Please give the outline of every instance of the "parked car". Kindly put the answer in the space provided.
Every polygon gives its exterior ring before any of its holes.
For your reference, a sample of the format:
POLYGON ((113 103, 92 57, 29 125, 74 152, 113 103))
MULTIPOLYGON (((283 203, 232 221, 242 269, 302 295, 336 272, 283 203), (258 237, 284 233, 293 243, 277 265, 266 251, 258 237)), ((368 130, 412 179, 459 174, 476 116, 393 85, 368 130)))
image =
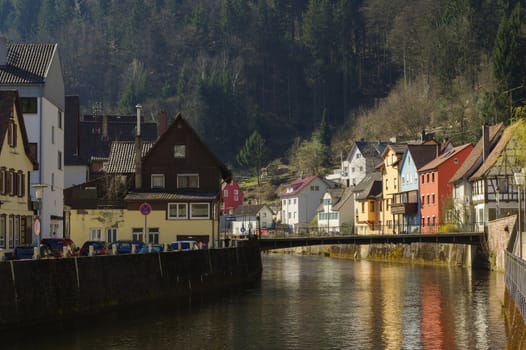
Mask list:
POLYGON ((170 243, 169 245, 169 249, 173 251, 183 251, 194 250, 199 249, 199 245, 197 241, 191 240, 184 240, 180 241, 175 241, 170 243))
MULTIPOLYGON (((15 247, 12 257, 14 260, 27 259, 33 259, 34 249, 37 245, 23 245, 15 247)), ((44 243, 40 243, 40 258, 51 258, 55 257, 54 253, 50 246, 44 243)))
MULTIPOLYGON (((151 252, 156 253, 165 251, 164 250, 164 244, 151 244, 152 248, 151 252)), ((144 244, 138 252, 141 253, 148 253, 148 244, 144 244)))
POLYGON ((63 257, 64 250, 62 249, 67 246, 67 256, 73 256, 78 254, 78 250, 74 243, 71 239, 65 238, 42 238, 41 242, 50 246, 53 252, 55 257, 63 257))
POLYGON ((131 253, 132 248, 132 244, 136 246, 136 252, 139 252, 145 244, 141 241, 135 240, 119 240, 113 242, 109 244, 108 249, 110 252, 110 254, 113 250, 114 245, 116 248, 117 254, 127 254, 131 253))
POLYGON ((93 248, 93 255, 103 255, 107 253, 108 251, 108 246, 107 242, 103 241, 85 241, 80 249, 79 254, 81 256, 88 256, 89 254, 89 247, 92 246, 93 248))

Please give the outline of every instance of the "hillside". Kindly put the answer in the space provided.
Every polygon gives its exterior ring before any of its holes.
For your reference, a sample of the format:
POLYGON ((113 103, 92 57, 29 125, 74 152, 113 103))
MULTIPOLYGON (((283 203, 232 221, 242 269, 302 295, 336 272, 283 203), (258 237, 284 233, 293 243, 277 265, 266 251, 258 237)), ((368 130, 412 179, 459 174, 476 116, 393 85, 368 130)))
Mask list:
POLYGON ((285 1, 263 0, 140 0, 106 1, 102 0, 0 0, 0 31, 12 42, 59 42, 67 94, 79 95, 85 113, 91 113, 95 107, 102 113, 133 113, 135 104, 141 102, 149 118, 155 119, 160 110, 183 113, 216 153, 231 164, 246 138, 256 129, 267 140, 272 157, 283 157, 296 138, 306 139, 317 129, 324 113, 333 135, 332 156, 337 156, 347 140, 358 137, 378 138, 390 136, 411 137, 425 127, 449 137, 473 139, 481 123, 510 119, 513 107, 522 106, 525 96, 525 32, 521 19, 525 17, 519 1, 411 0, 301 0, 285 1))

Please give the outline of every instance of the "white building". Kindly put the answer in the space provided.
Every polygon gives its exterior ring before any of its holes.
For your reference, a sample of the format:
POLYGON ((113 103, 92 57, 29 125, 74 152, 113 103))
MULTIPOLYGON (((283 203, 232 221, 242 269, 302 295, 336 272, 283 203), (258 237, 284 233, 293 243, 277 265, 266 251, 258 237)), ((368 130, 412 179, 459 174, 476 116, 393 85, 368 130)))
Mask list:
POLYGON ((355 186, 363 180, 367 174, 374 172, 376 167, 382 160, 381 156, 388 143, 386 142, 378 142, 356 141, 344 162, 346 169, 345 173, 347 174, 348 181, 347 186, 355 186))
POLYGON ((266 234, 268 229, 273 228, 273 212, 266 204, 262 204, 260 205, 243 205, 235 208, 232 215, 235 219, 232 223, 232 234, 235 236, 245 236, 259 234, 260 228, 262 234, 266 234))
POLYGON ((318 228, 319 232, 333 232, 349 234, 353 232, 354 228, 354 198, 352 188, 335 188, 333 189, 327 189, 323 197, 322 203, 318 209, 318 228))
POLYGON ((316 214, 325 192, 329 188, 335 187, 334 183, 316 176, 300 178, 285 186, 280 194, 281 206, 281 216, 282 224, 288 225, 290 229, 297 230, 298 228, 308 226, 316 214))
POLYGON ((0 90, 17 90, 21 99, 23 114, 29 142, 37 144, 37 152, 38 170, 31 172, 30 176, 31 198, 35 201, 35 192, 31 185, 40 184, 48 185, 44 191, 41 212, 41 231, 42 237, 63 236, 63 190, 64 178, 63 165, 64 119, 65 99, 63 75, 57 44, 8 44, 6 38, 0 38, 0 90))

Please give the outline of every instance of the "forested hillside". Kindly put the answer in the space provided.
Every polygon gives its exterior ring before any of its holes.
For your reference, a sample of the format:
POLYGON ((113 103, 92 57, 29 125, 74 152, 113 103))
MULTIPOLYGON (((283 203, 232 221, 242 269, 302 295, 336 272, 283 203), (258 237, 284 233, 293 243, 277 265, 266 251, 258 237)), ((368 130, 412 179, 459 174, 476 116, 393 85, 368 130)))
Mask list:
POLYGON ((524 104, 526 67, 524 14, 519 1, 491 0, 147 0, 0 0, 0 31, 12 42, 59 42, 67 93, 80 95, 84 112, 91 113, 93 106, 102 105, 103 112, 134 113, 134 105, 140 101, 154 119, 160 110, 183 113, 217 153, 224 159, 232 162, 248 137, 256 129, 266 141, 272 157, 283 156, 298 136, 305 140, 319 127, 324 115, 332 136, 332 157, 345 147, 345 142, 358 137, 412 137, 425 128, 443 136, 469 141, 478 137, 481 123, 510 119, 512 108, 524 104))

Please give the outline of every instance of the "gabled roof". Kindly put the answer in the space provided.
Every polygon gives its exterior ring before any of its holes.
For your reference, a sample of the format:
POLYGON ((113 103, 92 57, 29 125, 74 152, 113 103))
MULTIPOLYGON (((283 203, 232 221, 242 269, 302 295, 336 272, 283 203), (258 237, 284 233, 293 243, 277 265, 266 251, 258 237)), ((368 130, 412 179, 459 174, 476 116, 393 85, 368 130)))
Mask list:
POLYGON ((463 144, 465 145, 458 146, 453 148, 445 153, 442 154, 437 157, 436 158, 419 169, 419 171, 428 171, 433 170, 437 168, 444 163, 457 155, 462 151, 471 146, 471 144, 463 144))
POLYGON ((168 128, 153 145, 143 158, 143 160, 149 157, 155 150, 166 138, 171 137, 171 131, 176 128, 184 127, 188 130, 192 137, 196 139, 204 150, 216 163, 220 170, 222 179, 228 183, 232 180, 232 172, 226 166, 210 149, 201 139, 195 130, 191 126, 183 117, 179 112, 173 121, 168 128))
POLYGON ((366 175, 362 181, 355 186, 352 190, 353 193, 355 193, 355 200, 363 200, 371 197, 375 198, 382 193, 382 174, 379 172, 374 172, 366 175))
POLYGON ((383 152, 388 144, 387 142, 375 141, 377 142, 367 141, 356 141, 355 143, 356 147, 360 150, 360 153, 366 158, 373 157, 380 157, 380 156, 383 152))
MULTIPOLYGON (((332 204, 331 206, 334 210, 335 205, 340 202, 341 199, 345 190, 346 189, 340 188, 328 188, 325 193, 329 193, 331 198, 331 202, 332 204)), ((322 202, 317 209, 318 213, 320 211, 324 211, 324 203, 322 202)))
POLYGON ((333 203, 333 210, 335 210, 336 211, 341 209, 341 208, 353 194, 353 188, 349 187, 344 190, 339 199, 334 205, 333 203))
MULTIPOLYGON (((483 154, 484 148, 484 139, 482 136, 464 162, 453 176, 449 182, 455 182, 463 178, 466 178, 470 176, 479 168, 482 163, 483 154)), ((490 150, 493 149, 500 138, 504 129, 504 125, 502 122, 500 123, 489 127, 489 144, 490 150)))
POLYGON ((381 156, 383 159, 389 150, 390 149, 398 155, 402 155, 405 151, 406 150, 408 145, 406 144, 399 143, 395 144, 388 144, 385 148, 381 155, 381 156))
POLYGON ((407 151, 411 156, 417 170, 437 157, 438 152, 440 147, 436 144, 418 144, 420 145, 412 144, 407 145, 407 151))
POLYGON ((10 119, 15 117, 13 110, 15 107, 18 118, 15 122, 22 135, 22 140, 18 141, 23 143, 24 151, 33 164, 34 168, 37 169, 37 165, 36 154, 32 154, 31 150, 29 146, 28 139, 21 107, 20 108, 18 92, 14 90, 9 91, 0 91, 0 151, 4 143, 5 137, 7 137, 7 131, 10 119))
MULTIPOLYGON (((482 164, 479 168, 469 179, 471 181, 478 179, 490 174, 491 170, 504 152, 508 144, 512 138, 519 124, 520 123, 514 123, 506 128, 502 133, 502 135, 497 143, 489 154, 486 160, 482 164)), ((511 171, 518 171, 518 169, 515 169, 511 171)))
POLYGON ((233 214, 235 216, 255 216, 259 213, 262 208, 267 207, 272 213, 272 209, 271 208, 264 204, 260 204, 258 205, 241 205, 234 209, 233 214))
POLYGON ((19 85, 44 84, 53 58, 58 48, 58 44, 9 44, 7 47, 7 64, 0 66, 0 84, 19 85))
MULTIPOLYGON (((135 163, 135 142, 113 142, 111 146, 110 154, 108 162, 107 161, 105 172, 108 173, 127 174, 134 173, 136 168, 135 163)), ((145 154, 153 147, 153 143, 149 142, 142 142, 142 157, 144 158, 145 154)))
POLYGON ((336 187, 334 183, 328 180, 322 178, 318 176, 314 175, 310 176, 299 178, 288 184, 281 190, 280 196, 285 196, 294 195, 300 192, 312 182, 316 179, 319 179, 329 187, 331 188, 336 187))

